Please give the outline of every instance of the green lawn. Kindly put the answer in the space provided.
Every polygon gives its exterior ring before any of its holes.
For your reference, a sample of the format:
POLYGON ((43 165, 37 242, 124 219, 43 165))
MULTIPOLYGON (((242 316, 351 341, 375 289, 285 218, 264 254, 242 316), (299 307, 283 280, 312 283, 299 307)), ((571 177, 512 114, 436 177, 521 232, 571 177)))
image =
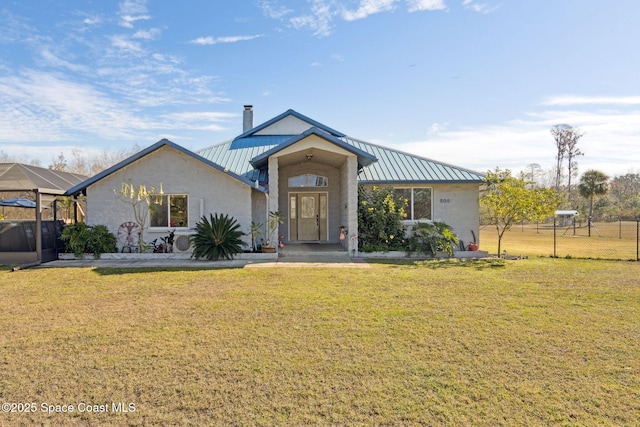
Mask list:
POLYGON ((0 394, 3 402, 36 403, 36 413, 0 413, 0 425, 542 425, 638 425, 640 413, 640 263, 534 258, 520 261, 402 262, 379 261, 369 269, 241 269, 178 271, 155 271, 59 268, 0 272, 0 394), (47 415, 41 405, 74 405, 74 412, 47 415), (108 413, 79 412, 79 404, 106 405, 108 413), (114 413, 112 403, 121 403, 135 405, 135 412, 114 413))

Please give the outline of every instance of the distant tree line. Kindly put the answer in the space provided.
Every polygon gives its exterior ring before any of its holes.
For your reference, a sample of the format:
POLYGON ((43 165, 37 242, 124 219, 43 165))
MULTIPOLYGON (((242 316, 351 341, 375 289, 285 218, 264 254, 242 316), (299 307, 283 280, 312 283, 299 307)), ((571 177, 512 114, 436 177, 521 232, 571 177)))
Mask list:
POLYGON ((98 153, 91 153, 85 150, 78 148, 73 148, 69 155, 62 152, 52 159, 48 165, 43 165, 39 160, 26 157, 12 156, 0 150, 0 163, 21 163, 40 167, 44 167, 53 170, 75 173, 88 176, 92 176, 112 166, 130 156, 140 151, 139 145, 135 144, 131 148, 122 150, 104 149, 98 153))

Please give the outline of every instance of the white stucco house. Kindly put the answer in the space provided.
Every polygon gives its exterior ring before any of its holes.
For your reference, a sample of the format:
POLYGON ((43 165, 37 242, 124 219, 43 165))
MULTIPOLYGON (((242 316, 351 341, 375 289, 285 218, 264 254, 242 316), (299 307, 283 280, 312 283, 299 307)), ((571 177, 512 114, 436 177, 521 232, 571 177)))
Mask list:
POLYGON ((266 224, 269 211, 279 211, 287 218, 276 234, 284 236, 284 244, 311 243, 340 244, 340 231, 343 226, 347 235, 344 243, 350 252, 357 247, 358 225, 357 217, 358 185, 373 186, 389 186, 410 201, 407 225, 420 221, 438 220, 448 223, 465 243, 472 240, 472 232, 479 235, 479 187, 485 175, 470 170, 358 140, 292 110, 287 111, 257 126, 253 125, 253 107, 246 105, 243 114, 243 132, 233 139, 193 152, 164 139, 72 188, 66 193, 73 196, 86 195, 86 221, 90 224, 105 224, 118 237, 121 245, 126 244, 127 230, 133 220, 132 207, 115 196, 124 182, 157 188, 162 184, 163 198, 161 205, 150 219, 150 227, 145 231, 144 240, 149 242, 175 228, 177 234, 188 234, 202 216, 217 212, 234 216, 247 233, 252 222, 266 224))

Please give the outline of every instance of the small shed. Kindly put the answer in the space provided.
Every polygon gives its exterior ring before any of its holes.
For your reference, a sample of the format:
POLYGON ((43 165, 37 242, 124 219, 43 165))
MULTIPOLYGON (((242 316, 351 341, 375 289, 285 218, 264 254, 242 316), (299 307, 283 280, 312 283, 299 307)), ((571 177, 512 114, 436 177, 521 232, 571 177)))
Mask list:
POLYGON ((575 219, 580 213, 576 210, 556 210, 555 215, 558 219, 558 224, 561 226, 569 226, 574 224, 575 219))
POLYGON ((0 264, 9 263, 46 262, 57 258, 57 243, 62 226, 58 220, 56 198, 63 195, 70 188, 86 180, 87 176, 65 172, 51 170, 35 166, 17 163, 0 163, 0 200, 20 197, 31 200, 35 203, 34 207, 26 206, 14 208, 23 210, 26 214, 21 214, 19 218, 0 219, 0 264), (46 208, 46 218, 42 219, 46 208))

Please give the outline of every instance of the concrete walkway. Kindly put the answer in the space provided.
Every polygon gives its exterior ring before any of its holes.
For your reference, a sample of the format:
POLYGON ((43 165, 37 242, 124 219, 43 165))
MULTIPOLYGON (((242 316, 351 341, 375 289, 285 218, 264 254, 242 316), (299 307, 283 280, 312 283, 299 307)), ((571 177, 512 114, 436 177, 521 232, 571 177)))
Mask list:
POLYGON ((306 268, 312 267, 317 268, 372 268, 364 259, 318 253, 310 253, 308 254, 293 254, 279 257, 277 261, 243 260, 219 261, 212 261, 188 259, 132 260, 121 259, 117 260, 96 260, 92 259, 76 260, 57 260, 42 264, 37 268, 63 268, 67 267, 84 268, 192 268, 196 269, 233 268, 306 268))

